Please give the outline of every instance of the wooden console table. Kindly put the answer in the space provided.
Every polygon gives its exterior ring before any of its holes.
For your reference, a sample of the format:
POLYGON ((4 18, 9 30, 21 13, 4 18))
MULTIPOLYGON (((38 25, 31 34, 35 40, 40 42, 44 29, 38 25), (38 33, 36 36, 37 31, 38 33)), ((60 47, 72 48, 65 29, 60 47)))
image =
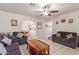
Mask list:
POLYGON ((29 49, 30 54, 35 55, 49 55, 49 45, 39 40, 35 39, 31 40, 28 40, 27 43, 28 43, 27 45, 28 51, 29 49))

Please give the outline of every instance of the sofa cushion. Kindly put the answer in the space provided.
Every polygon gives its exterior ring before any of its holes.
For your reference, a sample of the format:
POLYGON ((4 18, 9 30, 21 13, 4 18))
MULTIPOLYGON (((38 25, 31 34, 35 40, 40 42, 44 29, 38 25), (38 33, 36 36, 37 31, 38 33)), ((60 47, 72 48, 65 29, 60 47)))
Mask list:
POLYGON ((77 36, 77 33, 71 32, 69 32, 59 31, 56 33, 61 33, 61 38, 64 38, 62 37, 67 38, 66 35, 71 34, 74 36, 77 36))
POLYGON ((58 33, 57 32, 56 37, 61 37, 61 35, 62 34, 58 33))
POLYGON ((11 45, 12 39, 10 39, 6 37, 5 38, 1 40, 1 41, 9 46, 11 45))
POLYGON ((23 35, 22 33, 18 33, 17 36, 17 37, 22 39, 23 35))
POLYGON ((13 32, 13 36, 18 36, 16 35, 20 32, 13 32))
POLYGON ((61 42, 68 43, 70 44, 71 43, 71 39, 67 40, 67 38, 63 38, 62 37, 61 42))
POLYGON ((73 37, 72 34, 68 34, 67 36, 66 34, 67 39, 71 39, 73 37))
POLYGON ((6 48, 8 52, 18 49, 19 49, 19 46, 17 42, 12 43, 9 47, 8 45, 6 48))
POLYGON ((66 38, 66 35, 71 33, 67 32, 58 31, 57 33, 61 33, 61 38, 64 38, 62 37, 66 38))

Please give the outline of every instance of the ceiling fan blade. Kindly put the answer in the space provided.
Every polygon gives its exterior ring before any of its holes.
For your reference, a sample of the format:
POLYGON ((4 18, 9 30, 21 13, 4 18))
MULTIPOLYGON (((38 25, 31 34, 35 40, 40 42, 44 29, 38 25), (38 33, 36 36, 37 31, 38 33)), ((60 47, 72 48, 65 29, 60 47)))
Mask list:
MULTIPOLYGON (((43 14, 39 15, 41 16, 45 15, 43 14)), ((46 15, 49 16, 51 16, 51 14, 46 15)))
POLYGON ((40 13, 44 12, 42 11, 36 11, 34 12, 40 13))
POLYGON ((51 16, 51 14, 48 14, 48 16, 51 16))
POLYGON ((48 11, 51 13, 56 13, 60 11, 55 10, 57 11, 48 11))

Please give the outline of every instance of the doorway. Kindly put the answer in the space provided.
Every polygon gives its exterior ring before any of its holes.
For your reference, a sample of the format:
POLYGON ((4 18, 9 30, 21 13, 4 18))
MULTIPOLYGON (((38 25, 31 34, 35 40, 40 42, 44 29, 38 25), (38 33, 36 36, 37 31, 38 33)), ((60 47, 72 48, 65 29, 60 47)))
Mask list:
POLYGON ((35 22, 31 21, 24 21, 22 24, 22 31, 27 32, 29 32, 28 37, 29 38, 36 38, 36 27, 35 22))

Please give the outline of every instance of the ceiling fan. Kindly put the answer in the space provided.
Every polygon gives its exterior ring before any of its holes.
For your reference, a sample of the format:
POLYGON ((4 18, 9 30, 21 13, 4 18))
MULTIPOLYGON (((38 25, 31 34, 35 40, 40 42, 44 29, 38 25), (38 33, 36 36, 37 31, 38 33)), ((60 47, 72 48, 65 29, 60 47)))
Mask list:
POLYGON ((47 16, 51 16, 53 14, 51 13, 56 13, 60 11, 56 10, 50 10, 52 11, 49 10, 50 6, 51 5, 46 5, 41 8, 44 10, 40 11, 35 11, 41 14, 40 15, 40 16, 47 15, 47 16))

